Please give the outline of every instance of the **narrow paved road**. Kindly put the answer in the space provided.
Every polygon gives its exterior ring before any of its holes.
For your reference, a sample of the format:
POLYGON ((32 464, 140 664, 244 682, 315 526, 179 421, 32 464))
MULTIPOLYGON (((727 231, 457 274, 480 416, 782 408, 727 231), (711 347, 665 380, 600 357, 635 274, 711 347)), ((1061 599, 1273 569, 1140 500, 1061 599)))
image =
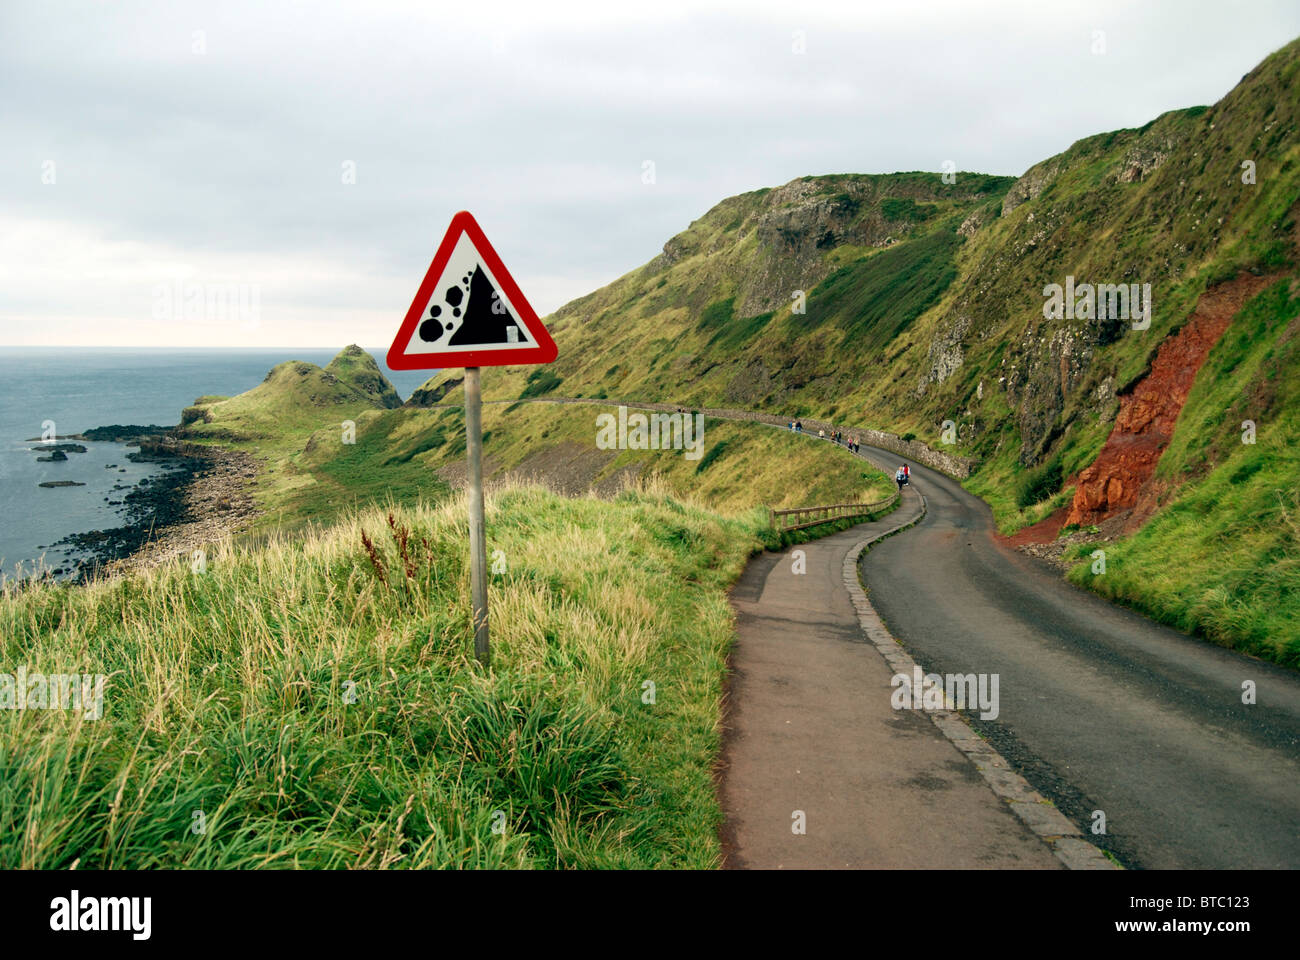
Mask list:
MULTIPOLYGON (((1300 868, 1300 675, 1183 635, 1072 586, 1045 565, 996 541, 990 508, 954 480, 912 463, 913 484, 927 497, 929 512, 920 525, 878 545, 863 557, 860 569, 874 608, 916 661, 934 673, 998 673, 1001 712, 995 721, 970 721, 1021 774, 1081 828, 1090 828, 1095 810, 1104 813, 1107 833, 1089 837, 1131 868, 1300 868), (1242 684, 1249 679, 1256 685, 1257 703, 1242 704, 1242 684)), ((862 454, 890 474, 900 461, 896 453, 863 446, 862 454)))
MULTIPOLYGON (((1065 582, 1047 566, 997 542, 989 507, 945 476, 912 463, 913 482, 928 500, 928 516, 916 527, 878 545, 862 558, 860 569, 871 602, 895 637, 922 666, 936 673, 999 673, 1001 711, 996 720, 971 722, 1035 786, 1080 827, 1089 828, 1095 810, 1105 812, 1107 834, 1090 838, 1132 868, 1300 868, 1300 675, 1167 629, 1065 582), (1257 704, 1242 704, 1242 683, 1249 679, 1257 685, 1257 704)), ((895 453, 863 447, 867 459, 892 472, 900 460, 895 453)))
POLYGON ((730 868, 960 868, 1063 869, 1055 854, 996 796, 972 762, 945 737, 925 713, 891 707, 893 670, 864 634, 844 582, 845 556, 854 545, 921 514, 920 498, 909 490, 898 512, 780 553, 766 553, 752 560, 730 594, 737 613, 738 639, 731 653, 721 779, 725 865, 730 868), (794 549, 801 551, 805 572, 795 572, 794 549))

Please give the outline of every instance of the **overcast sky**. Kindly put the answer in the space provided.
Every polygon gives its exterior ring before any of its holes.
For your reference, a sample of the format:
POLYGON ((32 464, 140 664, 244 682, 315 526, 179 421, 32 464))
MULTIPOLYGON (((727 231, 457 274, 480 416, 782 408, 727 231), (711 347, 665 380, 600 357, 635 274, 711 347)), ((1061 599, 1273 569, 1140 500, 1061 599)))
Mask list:
POLYGON ((536 310, 542 315, 650 260, 668 239, 724 197, 808 174, 940 169, 946 159, 964 170, 1016 175, 1085 135, 1139 125, 1172 108, 1215 102, 1266 54, 1300 34, 1300 2, 1129 2, 792 2, 579 4, 391 2, 84 2, 0 1, 0 344, 286 346, 388 345, 453 212, 471 209, 536 310), (215 313, 197 310, 196 290, 210 298, 215 313))

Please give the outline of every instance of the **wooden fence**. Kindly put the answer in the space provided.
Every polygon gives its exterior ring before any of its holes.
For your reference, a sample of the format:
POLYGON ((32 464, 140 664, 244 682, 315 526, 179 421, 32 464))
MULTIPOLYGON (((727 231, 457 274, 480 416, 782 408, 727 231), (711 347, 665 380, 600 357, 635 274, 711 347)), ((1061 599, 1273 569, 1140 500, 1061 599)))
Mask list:
POLYGON ((814 526, 842 518, 866 516, 890 506, 898 499, 898 493, 886 500, 867 504, 861 503, 839 504, 806 507, 782 510, 770 510, 770 523, 776 529, 783 532, 814 526))

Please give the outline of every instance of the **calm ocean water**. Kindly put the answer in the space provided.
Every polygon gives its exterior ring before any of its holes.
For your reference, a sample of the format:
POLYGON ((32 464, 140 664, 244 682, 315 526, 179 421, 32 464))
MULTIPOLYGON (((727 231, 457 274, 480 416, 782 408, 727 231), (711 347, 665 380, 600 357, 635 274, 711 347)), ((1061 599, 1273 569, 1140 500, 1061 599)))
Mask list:
MULTIPOLYGON (((86 454, 69 453, 67 462, 38 463, 29 438, 42 436, 44 421, 53 421, 58 434, 76 434, 93 427, 115 424, 177 424, 181 410, 203 394, 236 395, 259 384, 274 365, 291 359, 326 365, 338 350, 177 350, 173 349, 0 347, 0 547, 0 572, 9 577, 29 571, 42 557, 47 567, 59 567, 66 554, 46 547, 71 534, 120 526, 120 507, 111 506, 105 499, 119 500, 138 480, 161 472, 158 466, 129 462, 123 444, 85 442, 86 454), (86 486, 41 489, 41 481, 77 480, 86 486)), ((428 371, 388 371, 380 348, 369 350, 403 399, 428 378, 428 371)))

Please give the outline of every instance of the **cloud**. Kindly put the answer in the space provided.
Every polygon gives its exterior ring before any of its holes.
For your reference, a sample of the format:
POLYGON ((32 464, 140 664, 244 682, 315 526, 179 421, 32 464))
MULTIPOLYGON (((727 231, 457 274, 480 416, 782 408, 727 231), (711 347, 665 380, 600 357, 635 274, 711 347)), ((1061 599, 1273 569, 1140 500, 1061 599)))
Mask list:
POLYGON ((1300 26, 1300 11, 1287 3, 1255 4, 1249 17, 1215 3, 1089 4, 842 3, 442 4, 371 2, 312 4, 44 3, 33 0, 0 7, 0 131, 0 210, 4 210, 0 342, 254 345, 327 345, 388 342, 453 212, 472 209, 538 311, 545 313, 647 261, 674 234, 726 196, 811 173, 937 169, 950 158, 962 169, 1015 174, 1084 135, 1145 122, 1166 109, 1213 101, 1300 26), (174 332, 147 318, 150 288, 169 282, 179 265, 207 283, 259 285, 263 316, 258 330, 211 325, 174 332), (1105 30, 1107 53, 1092 54, 1093 30, 1105 30), (640 180, 645 160, 656 163, 656 183, 640 180))

